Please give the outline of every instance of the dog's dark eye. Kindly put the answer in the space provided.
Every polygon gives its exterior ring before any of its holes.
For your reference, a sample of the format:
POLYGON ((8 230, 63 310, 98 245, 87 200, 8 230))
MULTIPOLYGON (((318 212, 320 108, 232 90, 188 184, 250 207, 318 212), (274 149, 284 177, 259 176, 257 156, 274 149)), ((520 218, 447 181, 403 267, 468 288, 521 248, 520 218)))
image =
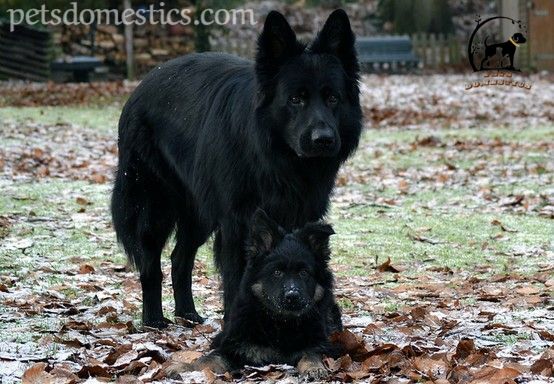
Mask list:
POLYGON ((283 272, 279 270, 275 270, 274 272, 274 276, 276 277, 280 277, 282 276, 283 272))
POLYGON ((338 97, 337 97, 334 95, 329 95, 328 98, 328 103, 332 104, 336 104, 338 101, 338 97))
POLYGON ((289 99, 290 103, 294 105, 300 105, 303 101, 301 97, 297 96, 291 96, 289 99))
POLYGON ((306 277, 308 274, 309 273, 305 270, 301 270, 299 273, 300 276, 302 277, 306 277))

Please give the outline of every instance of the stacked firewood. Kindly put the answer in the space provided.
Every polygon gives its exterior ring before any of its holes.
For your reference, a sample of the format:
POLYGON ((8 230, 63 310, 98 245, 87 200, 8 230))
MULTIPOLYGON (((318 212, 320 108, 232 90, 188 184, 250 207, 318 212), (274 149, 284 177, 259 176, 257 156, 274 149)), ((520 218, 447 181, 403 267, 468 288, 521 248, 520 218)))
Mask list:
MULTIPOLYGON (((98 25, 95 31, 91 31, 91 27, 82 25, 67 25, 54 29, 53 35, 54 46, 58 49, 57 56, 75 56, 84 55, 97 57, 110 67, 124 67, 126 58, 125 40, 123 26, 107 25, 98 25)), ((194 51, 194 26, 167 26, 147 24, 141 26, 135 26, 133 30, 134 34, 134 57, 138 73, 143 73, 155 65, 174 57, 194 51)))

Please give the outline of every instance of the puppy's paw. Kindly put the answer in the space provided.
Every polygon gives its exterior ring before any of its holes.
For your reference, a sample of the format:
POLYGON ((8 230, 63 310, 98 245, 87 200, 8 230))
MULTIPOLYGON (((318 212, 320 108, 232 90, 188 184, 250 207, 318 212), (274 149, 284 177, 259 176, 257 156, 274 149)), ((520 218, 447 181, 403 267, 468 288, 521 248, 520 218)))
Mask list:
POLYGON ((193 364, 196 370, 201 370, 208 369, 213 372, 217 374, 223 374, 228 371, 230 371, 230 365, 226 359, 222 356, 216 353, 212 352, 211 354, 202 357, 194 362, 193 364))
POLYGON ((168 366, 165 367, 165 373, 167 378, 173 379, 177 379, 177 380, 181 379, 180 374, 180 373, 193 371, 196 370, 193 364, 180 362, 176 361, 170 361, 168 366))
POLYGON ((171 378, 175 378, 180 379, 179 374, 185 372, 193 371, 197 370, 195 364, 196 361, 200 360, 203 356, 202 352, 186 350, 182 350, 174 353, 171 356, 163 365, 163 369, 165 372, 167 377, 171 378))
POLYGON ((301 373, 301 376, 305 379, 309 381, 317 381, 326 379, 328 377, 328 373, 326 369, 322 366, 323 367, 313 367, 301 373))
POLYGON ((328 373, 321 360, 320 356, 304 356, 298 363, 297 368, 300 374, 304 379, 309 380, 322 380, 328 377, 328 373))

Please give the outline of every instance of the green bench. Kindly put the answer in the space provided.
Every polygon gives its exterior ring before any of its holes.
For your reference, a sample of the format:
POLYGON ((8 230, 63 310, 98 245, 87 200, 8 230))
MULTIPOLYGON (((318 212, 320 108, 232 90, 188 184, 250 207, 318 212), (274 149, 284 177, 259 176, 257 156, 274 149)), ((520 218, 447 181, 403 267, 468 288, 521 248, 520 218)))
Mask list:
POLYGON ((414 54, 411 40, 409 36, 380 36, 376 37, 359 37, 356 42, 356 47, 358 54, 358 58, 362 71, 367 72, 400 72, 406 70, 418 68, 420 62, 417 56, 414 54))

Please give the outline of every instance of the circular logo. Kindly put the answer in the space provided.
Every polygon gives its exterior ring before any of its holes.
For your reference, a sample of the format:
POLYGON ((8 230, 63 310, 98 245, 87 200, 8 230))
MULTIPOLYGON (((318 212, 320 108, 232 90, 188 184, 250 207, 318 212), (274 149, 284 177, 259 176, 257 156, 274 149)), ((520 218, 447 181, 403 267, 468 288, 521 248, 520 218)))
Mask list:
POLYGON ((527 43, 527 26, 518 20, 503 16, 497 16, 482 20, 479 15, 475 20, 477 25, 470 37, 468 45, 468 57, 470 64, 474 71, 498 70, 521 71, 514 66, 517 52, 521 45, 527 43))

